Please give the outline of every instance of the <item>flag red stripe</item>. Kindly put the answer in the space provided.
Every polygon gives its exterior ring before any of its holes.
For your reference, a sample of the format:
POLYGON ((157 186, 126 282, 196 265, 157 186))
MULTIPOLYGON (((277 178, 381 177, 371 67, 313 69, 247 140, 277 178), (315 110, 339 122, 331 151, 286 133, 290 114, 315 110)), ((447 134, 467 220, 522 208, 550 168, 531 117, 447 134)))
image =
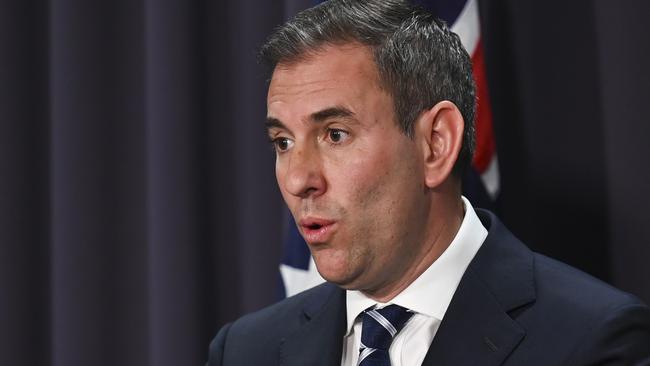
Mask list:
POLYGON ((474 77, 477 85, 477 97, 478 101, 477 105, 476 122, 476 147, 473 159, 473 165, 481 175, 487 169, 495 153, 496 148, 492 124, 492 114, 489 97, 487 83, 487 79, 484 64, 484 55, 481 39, 479 41, 472 57, 474 77))

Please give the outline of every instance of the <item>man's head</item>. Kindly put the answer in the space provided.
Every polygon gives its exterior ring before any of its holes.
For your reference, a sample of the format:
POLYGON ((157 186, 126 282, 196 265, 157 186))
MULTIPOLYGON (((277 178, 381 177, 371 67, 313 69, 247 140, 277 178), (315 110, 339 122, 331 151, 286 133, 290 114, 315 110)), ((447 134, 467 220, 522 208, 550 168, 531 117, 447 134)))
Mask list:
POLYGON ((465 162, 458 162, 458 155, 471 154, 471 123, 474 111, 474 92, 469 60, 457 37, 429 15, 400 1, 363 1, 335 0, 304 12, 278 30, 263 48, 263 54, 274 68, 268 95, 268 131, 277 151, 276 174, 281 192, 311 250, 320 273, 326 279, 349 289, 359 289, 377 298, 382 298, 407 285, 445 249, 460 221, 450 213, 454 210, 461 212, 457 179, 451 177, 465 162))

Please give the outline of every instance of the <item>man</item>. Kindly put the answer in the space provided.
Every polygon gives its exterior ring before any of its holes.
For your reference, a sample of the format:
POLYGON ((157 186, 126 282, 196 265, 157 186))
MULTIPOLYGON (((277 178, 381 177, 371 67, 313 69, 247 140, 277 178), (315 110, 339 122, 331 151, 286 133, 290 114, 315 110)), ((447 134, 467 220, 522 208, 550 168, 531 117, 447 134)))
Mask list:
POLYGON ((333 0, 303 12, 272 34, 261 53, 274 69, 268 92, 268 134, 277 152, 276 173, 280 190, 312 252, 317 268, 328 282, 224 326, 211 344, 208 365, 619 365, 650 364, 650 310, 640 301, 578 271, 528 250, 488 211, 475 210, 460 193, 461 175, 472 157, 475 98, 470 61, 457 36, 429 14, 400 0, 333 0))

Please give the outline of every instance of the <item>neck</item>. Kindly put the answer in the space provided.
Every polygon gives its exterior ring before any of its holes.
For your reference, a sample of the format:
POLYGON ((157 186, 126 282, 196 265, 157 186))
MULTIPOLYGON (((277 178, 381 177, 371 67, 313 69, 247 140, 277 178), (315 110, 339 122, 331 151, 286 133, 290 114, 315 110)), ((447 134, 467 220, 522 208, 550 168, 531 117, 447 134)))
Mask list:
POLYGON ((404 290, 424 272, 442 255, 452 242, 460 227, 464 217, 464 207, 459 195, 442 194, 433 200, 429 210, 428 220, 425 225, 425 229, 422 244, 410 263, 404 270, 397 280, 391 279, 372 290, 361 290, 365 295, 378 302, 387 303, 404 290))

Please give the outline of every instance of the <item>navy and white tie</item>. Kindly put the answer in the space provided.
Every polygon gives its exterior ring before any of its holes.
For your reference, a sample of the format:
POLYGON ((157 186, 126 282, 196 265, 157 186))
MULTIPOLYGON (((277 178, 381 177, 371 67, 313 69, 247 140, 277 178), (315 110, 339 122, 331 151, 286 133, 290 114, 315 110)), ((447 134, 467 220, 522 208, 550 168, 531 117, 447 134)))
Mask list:
POLYGON ((394 338, 414 313, 398 305, 390 305, 380 309, 370 308, 364 311, 362 321, 362 329, 361 342, 358 365, 361 366, 391 366, 388 350, 394 338))

